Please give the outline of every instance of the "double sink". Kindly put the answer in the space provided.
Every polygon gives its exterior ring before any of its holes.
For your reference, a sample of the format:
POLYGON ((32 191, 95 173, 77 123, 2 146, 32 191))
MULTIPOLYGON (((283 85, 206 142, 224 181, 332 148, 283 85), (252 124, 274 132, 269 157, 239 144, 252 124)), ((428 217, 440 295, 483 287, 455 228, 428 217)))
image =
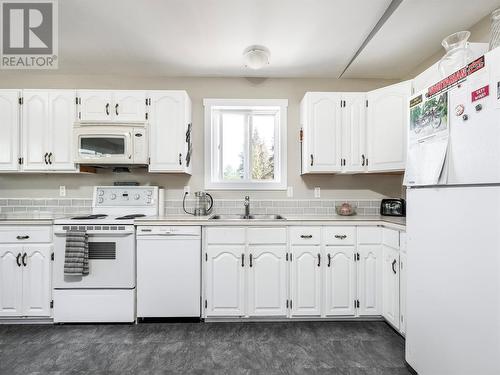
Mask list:
POLYGON ((265 214, 253 215, 237 215, 233 214, 233 215, 229 214, 223 215, 225 214, 219 215, 217 214, 212 216, 208 219, 213 220, 220 220, 224 221, 239 220, 254 220, 267 221, 282 220, 286 220, 283 216, 279 215, 269 215, 265 214))

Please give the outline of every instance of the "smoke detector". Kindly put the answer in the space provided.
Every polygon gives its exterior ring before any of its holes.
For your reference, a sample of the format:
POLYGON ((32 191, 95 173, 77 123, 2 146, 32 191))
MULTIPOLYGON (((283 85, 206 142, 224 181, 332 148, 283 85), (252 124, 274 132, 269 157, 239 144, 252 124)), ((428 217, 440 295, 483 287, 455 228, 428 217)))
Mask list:
POLYGON ((253 45, 245 49, 243 54, 245 66, 251 69, 256 70, 260 69, 264 67, 270 63, 270 51, 266 47, 262 46, 253 45))

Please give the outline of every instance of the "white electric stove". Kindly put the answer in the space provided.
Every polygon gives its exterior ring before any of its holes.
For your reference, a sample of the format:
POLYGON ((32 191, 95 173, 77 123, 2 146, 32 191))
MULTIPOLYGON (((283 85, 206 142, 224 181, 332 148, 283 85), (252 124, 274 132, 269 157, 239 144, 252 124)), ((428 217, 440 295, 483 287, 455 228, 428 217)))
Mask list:
POLYGON ((139 217, 158 215, 158 188, 151 186, 129 186, 125 187, 109 186, 95 186, 93 196, 92 215, 79 215, 71 218, 59 219, 54 222, 54 263, 53 276, 54 298, 54 322, 133 322, 135 318, 136 256, 134 219, 139 217), (68 230, 84 230, 88 234, 89 250, 89 276, 64 275, 64 268, 66 234, 68 230))

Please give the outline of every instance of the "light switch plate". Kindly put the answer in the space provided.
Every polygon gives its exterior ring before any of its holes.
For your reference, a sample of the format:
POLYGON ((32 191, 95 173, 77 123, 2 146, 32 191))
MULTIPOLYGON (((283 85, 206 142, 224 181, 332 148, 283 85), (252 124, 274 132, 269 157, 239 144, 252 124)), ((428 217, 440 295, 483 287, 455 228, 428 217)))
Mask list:
POLYGON ((66 195, 66 187, 64 185, 60 185, 62 186, 59 186, 59 193, 60 197, 65 197, 66 195))
POLYGON ((189 196, 190 192, 190 186, 184 186, 184 194, 186 194, 186 192, 189 196))
POLYGON ((320 198, 320 187, 315 187, 314 190, 314 197, 316 198, 320 198))
POLYGON ((287 188, 287 197, 289 198, 293 197, 293 188, 294 187, 290 186, 288 187, 287 188))

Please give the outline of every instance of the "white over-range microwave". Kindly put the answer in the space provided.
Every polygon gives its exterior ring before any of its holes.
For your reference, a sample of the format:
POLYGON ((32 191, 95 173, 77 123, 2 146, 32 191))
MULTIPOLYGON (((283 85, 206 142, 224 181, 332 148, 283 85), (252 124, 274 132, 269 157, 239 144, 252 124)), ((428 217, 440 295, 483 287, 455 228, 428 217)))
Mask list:
POLYGON ((73 131, 75 146, 75 163, 82 164, 94 164, 98 165, 105 164, 147 164, 148 154, 147 127, 135 124, 133 126, 123 125, 87 125, 75 124, 73 131))

